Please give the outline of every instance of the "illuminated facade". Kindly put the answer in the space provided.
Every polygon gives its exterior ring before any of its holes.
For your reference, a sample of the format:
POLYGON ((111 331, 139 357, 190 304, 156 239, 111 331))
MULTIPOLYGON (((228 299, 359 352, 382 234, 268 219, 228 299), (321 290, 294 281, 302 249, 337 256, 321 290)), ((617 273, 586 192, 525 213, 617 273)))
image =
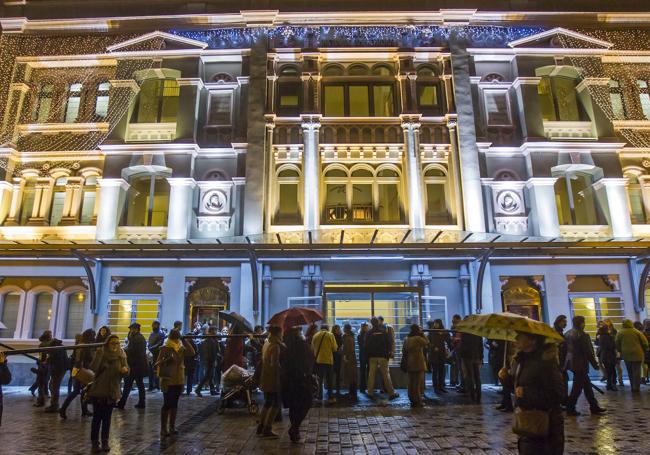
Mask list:
POLYGON ((357 323, 371 314, 382 315, 400 331, 411 321, 475 312, 508 309, 551 321, 560 313, 588 315, 591 331, 598 319, 645 318, 636 294, 641 270, 636 257, 492 258, 478 297, 476 289, 479 265, 476 253, 407 255, 399 250, 404 243, 557 241, 650 238, 650 54, 650 15, 613 14, 601 23, 586 13, 559 13, 553 20, 534 12, 514 16, 470 10, 368 14, 366 21, 356 13, 293 13, 254 11, 229 14, 178 15, 80 19, 22 18, 29 11, 15 5, 3 14, 1 85, 3 164, 0 176, 0 239, 12 253, 1 265, 0 318, 7 326, 0 337, 31 342, 46 326, 66 340, 83 327, 106 324, 122 335, 130 322, 215 320, 218 309, 237 310, 258 323, 291 304, 323 306, 331 321, 357 323), (396 245, 388 255, 369 249, 356 254, 298 255, 282 250, 254 262, 245 254, 204 256, 200 251, 206 245, 255 244, 260 237, 280 245, 349 243, 396 245), (91 256, 97 307, 91 308, 86 274, 76 259, 19 257, 11 247, 34 244, 44 246, 113 246, 111 259, 91 256), (198 251, 173 260, 155 253, 120 258, 119 249, 137 245, 181 244, 198 251), (616 20, 634 22, 634 30, 615 29, 616 20))

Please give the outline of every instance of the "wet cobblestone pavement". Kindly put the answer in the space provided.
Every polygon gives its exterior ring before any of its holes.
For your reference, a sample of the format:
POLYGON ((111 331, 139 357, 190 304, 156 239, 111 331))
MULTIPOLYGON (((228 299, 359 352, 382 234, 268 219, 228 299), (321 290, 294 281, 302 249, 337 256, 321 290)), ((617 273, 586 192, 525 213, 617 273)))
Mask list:
MULTIPOLYGON (((285 410, 283 422, 274 427, 281 437, 275 440, 260 439, 255 435, 256 421, 245 409, 227 409, 222 416, 215 413, 217 400, 213 397, 182 396, 177 423, 179 435, 160 444, 158 412, 162 401, 161 393, 148 393, 146 410, 133 409, 137 395, 132 395, 125 411, 114 410, 111 434, 111 454, 208 454, 358 454, 362 453, 381 454, 505 454, 516 453, 516 439, 510 430, 511 416, 493 409, 500 397, 492 387, 485 387, 483 405, 468 405, 465 397, 452 391, 439 399, 429 400, 424 408, 412 410, 408 405, 405 390, 400 390, 401 398, 391 403, 373 402, 364 397, 357 405, 350 407, 343 404, 313 408, 302 427, 303 443, 299 445, 292 444, 287 437, 288 419, 285 410)), ((5 388, 5 406, 3 422, 0 432, 0 454, 89 454, 90 419, 81 416, 78 399, 68 409, 68 419, 64 421, 56 414, 44 414, 42 408, 32 408, 33 400, 24 387, 5 388)), ((650 441, 648 437, 650 413, 650 387, 646 387, 633 399, 627 387, 618 392, 610 392, 599 400, 610 412, 600 417, 590 416, 583 400, 579 402, 584 415, 566 420, 566 453, 587 454, 650 453, 650 441)))

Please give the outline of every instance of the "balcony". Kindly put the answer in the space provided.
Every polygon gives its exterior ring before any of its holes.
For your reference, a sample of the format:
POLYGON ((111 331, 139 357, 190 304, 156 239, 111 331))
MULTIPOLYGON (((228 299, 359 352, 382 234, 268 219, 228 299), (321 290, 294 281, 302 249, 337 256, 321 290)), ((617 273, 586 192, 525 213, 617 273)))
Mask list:
POLYGON ((131 123, 128 126, 125 142, 170 142, 176 139, 177 122, 172 123, 131 123))
POLYGON ((117 233, 117 240, 126 240, 130 241, 135 240, 163 240, 166 238, 167 226, 119 226, 117 233))
POLYGON ((591 122, 577 121, 543 121, 545 136, 550 140, 576 140, 585 139, 596 140, 597 138, 591 122))
POLYGON ((610 225, 560 225, 560 236, 566 238, 580 238, 578 239, 589 238, 593 239, 602 238, 611 238, 612 235, 610 225))
POLYGON ((36 241, 41 240, 45 241, 52 240, 63 240, 86 241, 95 239, 96 226, 92 225, 56 226, 30 226, 20 225, 18 226, 4 226, 0 227, 0 238, 11 240, 32 240, 36 241))

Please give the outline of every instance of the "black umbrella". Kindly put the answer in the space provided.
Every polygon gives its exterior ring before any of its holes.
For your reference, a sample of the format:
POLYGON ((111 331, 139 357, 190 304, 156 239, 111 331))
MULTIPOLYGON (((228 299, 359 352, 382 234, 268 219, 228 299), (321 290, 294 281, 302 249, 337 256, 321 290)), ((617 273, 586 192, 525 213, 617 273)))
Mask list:
POLYGON ((252 324, 245 318, 241 315, 233 311, 220 311, 219 314, 220 318, 233 325, 237 325, 238 326, 245 331, 251 333, 254 331, 252 324))

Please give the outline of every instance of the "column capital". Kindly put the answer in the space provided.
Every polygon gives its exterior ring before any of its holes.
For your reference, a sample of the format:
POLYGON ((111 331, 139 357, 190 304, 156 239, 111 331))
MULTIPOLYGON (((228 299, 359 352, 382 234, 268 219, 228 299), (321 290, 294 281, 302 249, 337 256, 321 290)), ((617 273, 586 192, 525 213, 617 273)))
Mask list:
POLYGON ((300 116, 301 120, 301 126, 303 130, 316 130, 320 129, 321 125, 321 120, 322 116, 319 114, 303 114, 300 116))
POLYGON ((598 189, 602 187, 626 187, 629 183, 627 178, 602 178, 594 183, 594 189, 598 189))
POLYGON ((558 178, 552 177, 533 177, 529 179, 525 182, 526 189, 527 188, 545 186, 554 186, 558 178))
POLYGON ((194 188, 197 184, 194 178, 172 177, 170 177, 166 179, 170 186, 171 187, 189 187, 194 188))
POLYGON ((100 187, 100 188, 119 187, 124 190, 127 190, 130 186, 126 180, 122 178, 101 178, 96 181, 100 187))
POLYGON ((457 114, 446 114, 445 117, 446 125, 449 130, 455 130, 457 127, 458 121, 457 114))
POLYGON ((140 89, 140 87, 134 79, 126 79, 124 80, 109 80, 109 84, 110 84, 112 88, 129 88, 133 91, 137 93, 140 89))
POLYGON ((11 182, 5 181, 0 181, 0 191, 3 190, 13 189, 14 187, 14 186, 11 182))
POLYGON ((422 114, 400 114, 401 125, 404 130, 411 130, 415 131, 420 129, 421 124, 421 120, 422 114))

